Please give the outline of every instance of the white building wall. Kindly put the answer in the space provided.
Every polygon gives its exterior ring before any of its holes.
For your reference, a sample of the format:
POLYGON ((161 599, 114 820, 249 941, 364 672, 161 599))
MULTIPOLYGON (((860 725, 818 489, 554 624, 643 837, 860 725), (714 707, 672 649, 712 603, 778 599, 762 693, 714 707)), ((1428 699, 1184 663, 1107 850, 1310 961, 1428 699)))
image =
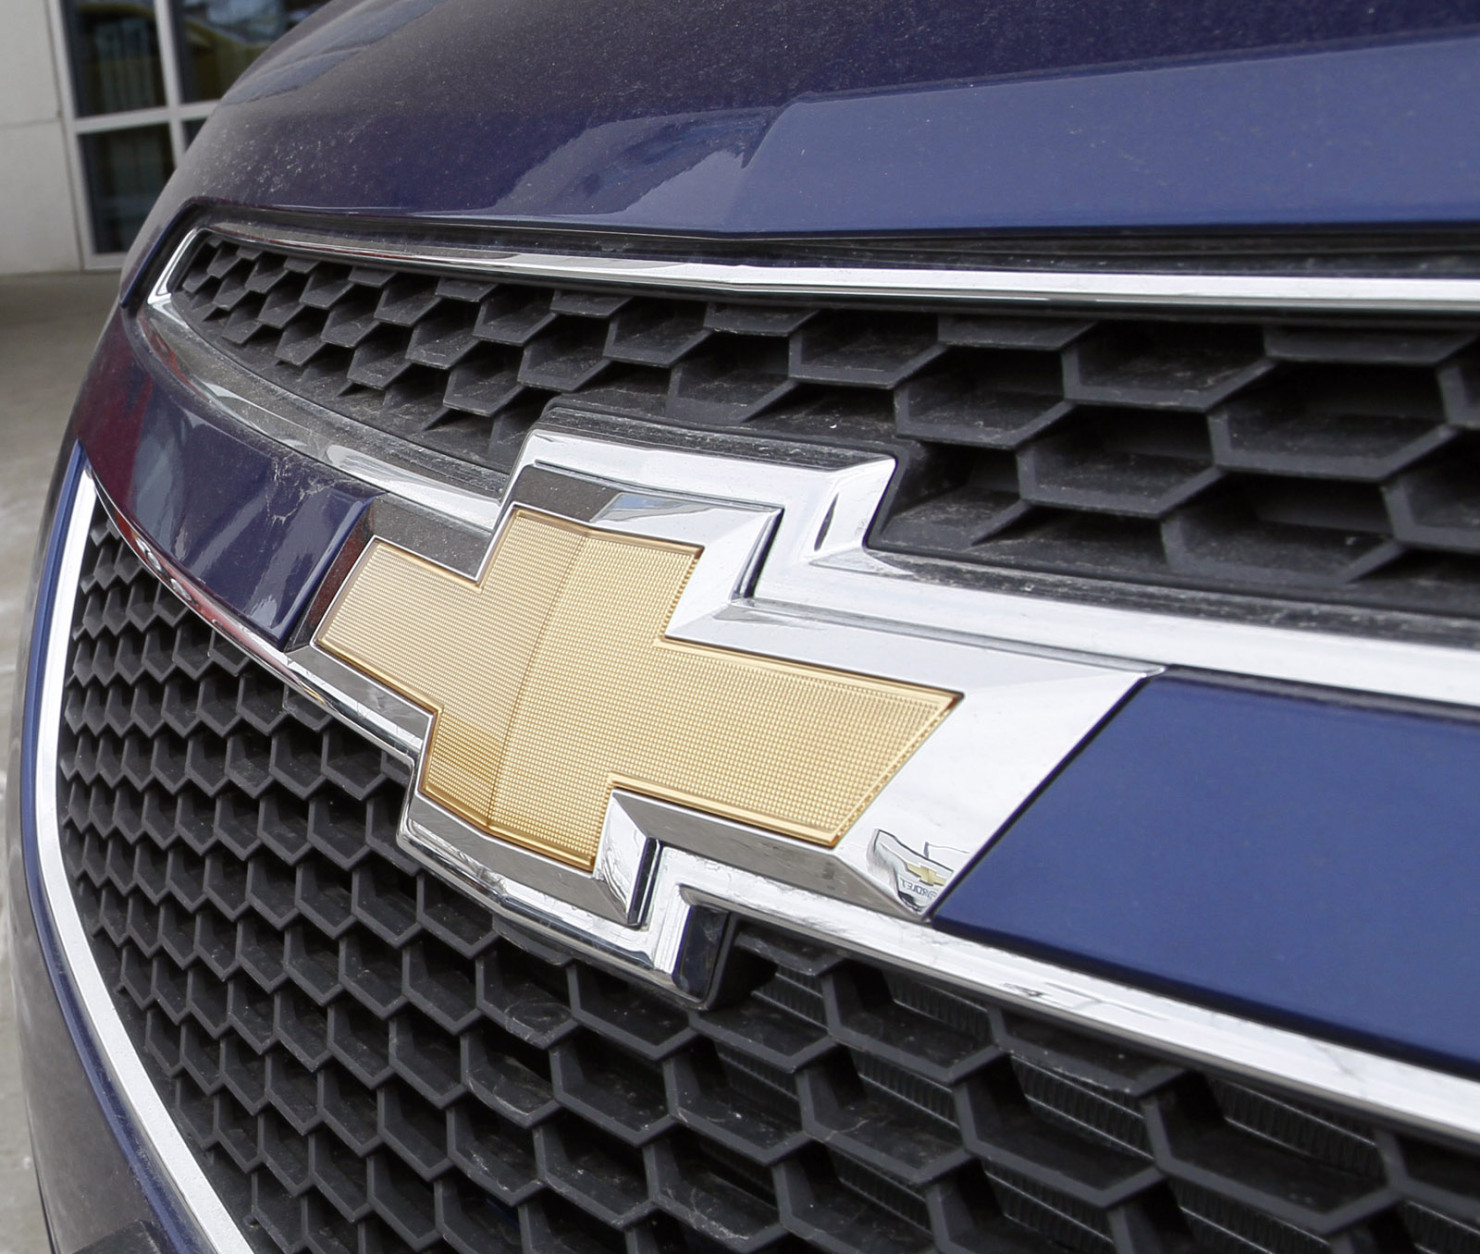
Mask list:
POLYGON ((42 0, 0 0, 0 274, 80 269, 81 257, 47 4, 42 0))

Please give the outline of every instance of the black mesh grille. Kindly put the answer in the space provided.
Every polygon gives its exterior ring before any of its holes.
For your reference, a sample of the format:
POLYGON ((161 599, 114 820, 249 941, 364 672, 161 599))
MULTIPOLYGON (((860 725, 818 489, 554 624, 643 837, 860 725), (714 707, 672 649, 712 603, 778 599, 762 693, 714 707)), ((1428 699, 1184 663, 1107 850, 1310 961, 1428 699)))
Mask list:
POLYGON ((578 290, 361 268, 204 237, 176 284, 175 300, 193 326, 211 342, 286 389, 401 437, 495 468, 508 468, 524 432, 552 397, 575 397, 622 415, 689 427, 729 429, 892 451, 902 469, 869 543, 878 549, 955 558, 1005 569, 1466 616, 1480 615, 1480 323, 1258 321, 1251 318, 961 313, 923 309, 721 304, 684 296, 578 290))
POLYGON ((100 517, 84 562, 61 728, 60 836, 83 920, 132 1039, 206 1172, 260 1250, 370 1253, 406 1248, 536 1252, 818 1250, 846 1254, 920 1250, 1164 1254, 1196 1248, 1227 1254, 1480 1254, 1480 1156, 1148 1055, 775 931, 744 925, 726 966, 726 993, 710 1010, 688 1010, 496 920, 405 858, 392 839, 406 784, 403 772, 211 632, 141 567, 100 517))

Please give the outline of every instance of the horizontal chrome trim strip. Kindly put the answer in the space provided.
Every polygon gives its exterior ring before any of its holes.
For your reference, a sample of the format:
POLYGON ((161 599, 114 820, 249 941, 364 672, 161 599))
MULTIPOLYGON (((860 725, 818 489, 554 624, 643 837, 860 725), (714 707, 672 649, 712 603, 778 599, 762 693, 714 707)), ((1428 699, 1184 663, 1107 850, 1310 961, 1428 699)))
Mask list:
MULTIPOLYGON (((1205 1008, 984 945, 843 902, 825 901, 813 894, 733 868, 712 866, 702 900, 815 936, 885 962, 896 964, 1150 1048, 1166 1050, 1191 1061, 1234 1071, 1254 1080, 1330 1100, 1437 1132, 1480 1139, 1480 1081, 1426 1068, 1205 1008)), ((174 586, 203 618, 276 673, 334 709, 336 715, 363 732, 366 724, 325 697, 302 667, 235 620, 160 556, 113 510, 125 536, 148 565, 174 586)), ((60 687, 67 637, 54 631, 47 662, 48 684, 57 695, 48 716, 60 720, 60 687)), ((48 893, 60 895, 76 917, 64 876, 48 882, 48 893)), ((382 733, 381 744, 394 749, 394 738, 382 733)), ((44 760, 55 770, 54 744, 44 760)), ((48 829, 55 844, 55 814, 48 829)), ((78 936, 87 963, 86 937, 78 936)))
POLYGON ((83 557, 98 495, 91 472, 85 470, 79 477, 69 516, 54 524, 65 529, 49 631, 39 646, 44 648, 36 750, 35 812, 40 880, 69 975, 95 1044, 142 1140, 154 1157, 153 1169, 170 1185, 199 1229, 203 1246, 219 1254, 253 1254, 250 1246, 227 1207, 208 1182, 195 1157, 179 1131, 132 1044, 92 952, 72 891, 61 851, 58 819, 57 754, 73 609, 83 557))
POLYGON ((250 223, 221 221, 210 228, 241 243, 300 249, 368 265, 387 264, 450 268, 492 276, 580 284, 617 282, 710 294, 722 297, 901 299, 952 302, 1006 302, 1029 305, 1062 302, 1091 306, 1158 306, 1351 312, 1466 313, 1480 312, 1480 279, 1047 271, 698 262, 494 250, 454 245, 413 244, 392 239, 360 244, 327 233, 288 227, 263 228, 250 223))

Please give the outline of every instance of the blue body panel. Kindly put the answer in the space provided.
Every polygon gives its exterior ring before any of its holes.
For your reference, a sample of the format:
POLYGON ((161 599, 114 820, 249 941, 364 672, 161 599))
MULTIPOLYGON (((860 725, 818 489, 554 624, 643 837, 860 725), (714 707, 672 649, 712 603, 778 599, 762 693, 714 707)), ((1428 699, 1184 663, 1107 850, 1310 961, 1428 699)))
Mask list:
POLYGON ((151 369, 133 350, 121 316, 115 316, 102 338, 78 400, 76 429, 104 491, 157 547, 231 611, 275 643, 282 643, 375 492, 368 486, 218 416, 157 367, 151 369))
POLYGON ((1480 724, 1164 678, 1139 691, 1020 816, 943 900, 933 917, 942 928, 1325 1035, 1474 1072, 1480 1071, 1480 844, 1480 724))
POLYGON ((819 0, 801 2, 557 0, 531 7, 504 0, 364 0, 332 5, 293 34, 229 92, 161 200, 138 252, 192 200, 383 215, 725 235, 1342 225, 1473 221, 1480 192, 1480 44, 1477 0, 1245 5, 1142 0, 1096 5, 1009 0, 933 7, 819 0))

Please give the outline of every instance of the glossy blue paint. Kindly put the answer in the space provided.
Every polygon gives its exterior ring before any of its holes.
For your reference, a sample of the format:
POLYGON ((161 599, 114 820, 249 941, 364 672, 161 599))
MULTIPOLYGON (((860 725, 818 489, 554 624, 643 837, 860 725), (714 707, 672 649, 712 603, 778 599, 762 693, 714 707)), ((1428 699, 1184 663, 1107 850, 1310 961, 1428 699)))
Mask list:
POLYGON ((371 488, 218 416, 165 370, 162 358, 136 350, 122 316, 115 316, 104 334, 80 393, 73 422, 103 490, 158 547, 229 609, 273 642, 282 643, 375 492, 371 488))
POLYGON ((363 0, 331 5, 271 53, 228 94, 190 151, 143 234, 146 241, 191 200, 362 213, 733 235, 918 231, 1010 231, 1472 221, 1480 183, 1475 117, 1480 103, 1480 0, 1226 4, 1221 0, 991 0, 978 4, 884 4, 874 0, 545 0, 363 0))
POLYGON ((1101 730, 941 902, 934 920, 948 930, 1336 1038, 1473 1072, 1480 1071, 1480 868, 1480 724, 1164 678, 1144 686, 1101 730))

